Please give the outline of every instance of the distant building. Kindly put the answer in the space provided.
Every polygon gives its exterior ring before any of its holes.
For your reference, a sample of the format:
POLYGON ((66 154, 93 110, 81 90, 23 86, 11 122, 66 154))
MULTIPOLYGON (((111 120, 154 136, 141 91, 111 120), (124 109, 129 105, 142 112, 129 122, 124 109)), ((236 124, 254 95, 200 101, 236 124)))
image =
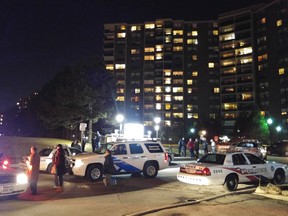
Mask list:
POLYGON ((161 124, 168 125, 183 124, 187 127, 191 127, 196 123, 201 126, 206 127, 211 120, 218 122, 219 133, 232 133, 236 118, 242 113, 250 112, 259 107, 264 116, 274 118, 276 123, 282 126, 282 137, 287 139, 288 118, 287 114, 288 106, 288 0, 277 0, 265 5, 261 4, 219 15, 218 20, 204 21, 190 21, 163 19, 136 24, 117 23, 104 25, 104 58, 107 70, 112 71, 117 81, 117 106, 119 111, 125 115, 126 121, 144 123, 146 129, 150 131, 154 124, 153 119, 161 116, 161 124))

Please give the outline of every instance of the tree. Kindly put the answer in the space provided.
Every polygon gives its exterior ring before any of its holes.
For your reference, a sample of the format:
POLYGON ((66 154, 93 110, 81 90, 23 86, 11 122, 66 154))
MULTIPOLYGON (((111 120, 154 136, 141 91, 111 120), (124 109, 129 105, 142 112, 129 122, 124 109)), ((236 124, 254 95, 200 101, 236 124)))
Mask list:
MULTIPOLYGON (((46 85, 41 90, 35 102, 35 106, 37 114, 46 127, 51 129, 55 128, 64 127, 68 129, 73 129, 82 122, 90 122, 91 124, 101 118, 106 118, 108 113, 114 109, 114 99, 115 83, 112 74, 105 70, 103 63, 94 60, 80 63, 73 69, 66 67, 61 71, 46 85)), ((92 124, 90 127, 92 133, 92 124)))

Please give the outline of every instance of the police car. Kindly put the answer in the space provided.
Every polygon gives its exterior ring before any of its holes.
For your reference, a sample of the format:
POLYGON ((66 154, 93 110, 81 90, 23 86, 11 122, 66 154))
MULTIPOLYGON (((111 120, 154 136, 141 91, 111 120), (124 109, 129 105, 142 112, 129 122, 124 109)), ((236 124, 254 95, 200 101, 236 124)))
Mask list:
POLYGON ((26 192, 28 187, 28 178, 25 172, 23 171, 12 168, 9 166, 9 162, 5 157, 4 153, 0 152, 0 197, 6 196, 17 195, 26 192))
POLYGON ((177 175, 178 180, 185 183, 199 185, 224 185, 224 188, 229 191, 233 191, 237 189, 238 183, 256 182, 260 180, 268 182, 272 181, 274 184, 279 185, 284 184, 288 174, 288 165, 264 160, 251 153, 237 152, 233 153, 210 153, 203 156, 195 163, 181 165, 179 173, 177 175))
POLYGON ((76 155, 73 160, 74 160, 74 165, 72 169, 73 174, 77 176, 82 176, 87 178, 92 181, 96 181, 102 179, 103 172, 104 156, 106 149, 110 149, 116 170, 116 174, 138 174, 143 173, 144 176, 148 178, 152 178, 157 176, 159 170, 166 169, 169 165, 169 161, 168 154, 165 150, 161 143, 151 140, 131 140, 133 141, 125 140, 104 144, 98 149, 93 153, 80 155, 76 155))

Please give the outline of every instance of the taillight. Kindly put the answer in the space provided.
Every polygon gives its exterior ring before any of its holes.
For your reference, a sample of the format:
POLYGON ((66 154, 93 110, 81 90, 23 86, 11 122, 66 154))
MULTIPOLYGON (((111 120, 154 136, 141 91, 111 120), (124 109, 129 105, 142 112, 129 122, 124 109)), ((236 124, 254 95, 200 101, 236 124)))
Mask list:
POLYGON ((210 169, 206 167, 202 170, 202 175, 209 176, 211 175, 210 169))

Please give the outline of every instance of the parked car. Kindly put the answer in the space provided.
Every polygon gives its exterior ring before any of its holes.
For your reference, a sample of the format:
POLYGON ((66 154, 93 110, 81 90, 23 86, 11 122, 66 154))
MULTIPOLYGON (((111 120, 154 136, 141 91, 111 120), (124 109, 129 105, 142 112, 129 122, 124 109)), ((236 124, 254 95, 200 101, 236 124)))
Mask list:
POLYGON ((73 160, 75 161, 72 170, 73 174, 77 176, 82 176, 87 178, 93 181, 97 181, 102 179, 103 172, 104 154, 107 148, 111 150, 112 156, 116 170, 116 174, 136 174, 143 173, 144 176, 148 178, 152 178, 157 176, 159 170, 166 169, 169 165, 169 159, 168 154, 163 146, 160 142, 148 140, 149 141, 137 140, 121 140, 121 141, 103 144, 93 153, 87 154, 76 155, 73 160))
POLYGON ((185 183, 197 185, 224 185, 224 188, 229 191, 233 191, 237 189, 239 183, 263 181, 272 181, 274 184, 279 185, 284 184, 286 179, 288 176, 288 165, 264 160, 251 153, 237 152, 232 153, 209 153, 201 157, 196 163, 184 164, 180 166, 180 170, 177 176, 178 180, 185 183))
POLYGON ((8 166, 8 161, 5 156, 4 152, 0 152, 0 195, 1 197, 6 196, 17 195, 26 192, 28 187, 28 178, 25 172, 15 169, 12 168, 8 166))
POLYGON ((250 153, 254 154, 259 157, 265 159, 267 158, 267 152, 266 147, 262 146, 261 143, 256 140, 243 140, 243 141, 236 143, 232 145, 231 144, 227 151, 228 152, 243 152, 250 153))
POLYGON ((171 148, 169 147, 170 148, 165 148, 165 150, 168 154, 168 160, 169 164, 173 163, 171 162, 174 161, 174 154, 171 148))
MULTIPOLYGON (((48 148, 44 148, 39 151, 40 159, 40 171, 51 172, 52 164, 52 158, 54 154, 56 151, 56 147, 46 147, 48 148)), ((78 149, 73 147, 69 147, 65 145, 63 145, 63 147, 66 157, 66 164, 67 172, 70 172, 72 167, 72 157, 76 155, 81 153, 83 152, 78 149)))
POLYGON ((288 156, 288 140, 282 140, 284 141, 279 141, 275 142, 269 146, 267 148, 267 154, 270 155, 271 155, 288 156))

